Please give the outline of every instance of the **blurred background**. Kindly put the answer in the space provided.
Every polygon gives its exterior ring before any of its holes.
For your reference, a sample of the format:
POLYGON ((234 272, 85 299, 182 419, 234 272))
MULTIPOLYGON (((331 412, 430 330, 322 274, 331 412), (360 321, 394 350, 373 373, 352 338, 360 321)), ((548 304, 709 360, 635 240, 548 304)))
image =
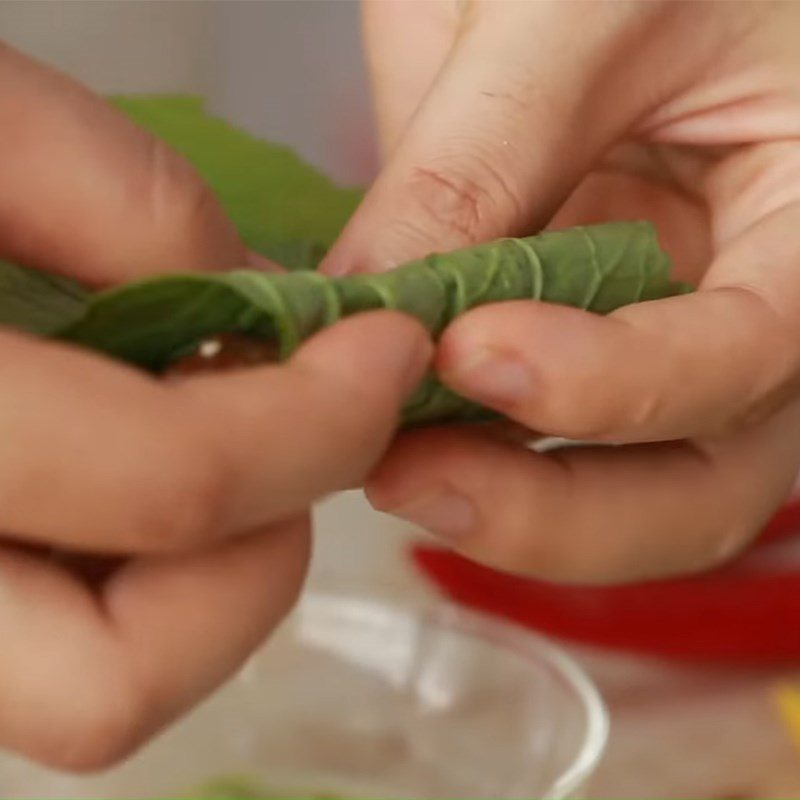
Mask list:
MULTIPOLYGON (((358 3, 354 0, 222 0, 202 2, 191 0, 39 0, 0 1, 0 35, 9 43, 65 71, 102 93, 195 93, 205 96, 212 111, 264 138, 289 145, 342 184, 366 184, 377 169, 367 80, 361 58, 358 3)), ((797 750, 775 700, 778 688, 794 678, 790 669, 768 667, 707 668, 587 647, 569 647, 597 681, 609 702, 613 717, 611 745, 589 796, 624 798, 800 798, 800 764, 797 750)), ((411 565, 406 544, 420 533, 370 510, 359 493, 348 493, 321 505, 312 581, 334 579, 386 584, 411 593, 430 591, 430 586, 411 565)))
POLYGON ((291 144, 301 155, 344 184, 366 183, 375 169, 375 152, 367 82, 361 57, 358 2, 354 0, 277 0, 273 2, 173 0, 39 0, 6 0, 0 3, 0 31, 4 40, 65 71, 102 93, 190 92, 205 95, 214 111, 273 141, 291 144))

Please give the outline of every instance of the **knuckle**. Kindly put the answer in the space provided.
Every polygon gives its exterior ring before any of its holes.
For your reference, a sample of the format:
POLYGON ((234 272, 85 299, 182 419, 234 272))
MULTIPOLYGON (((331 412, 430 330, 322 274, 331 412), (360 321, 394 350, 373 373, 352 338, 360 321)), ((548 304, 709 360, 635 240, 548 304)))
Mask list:
POLYGON ((481 155, 478 148, 473 148, 472 153, 456 164, 445 158, 439 159, 413 169, 408 179, 407 192, 413 204, 422 212, 419 219, 428 221, 419 224, 433 225, 440 231, 444 231, 460 244, 472 244, 490 236, 499 235, 517 227, 522 217, 522 203, 511 183, 500 169, 494 166, 493 159, 481 155))

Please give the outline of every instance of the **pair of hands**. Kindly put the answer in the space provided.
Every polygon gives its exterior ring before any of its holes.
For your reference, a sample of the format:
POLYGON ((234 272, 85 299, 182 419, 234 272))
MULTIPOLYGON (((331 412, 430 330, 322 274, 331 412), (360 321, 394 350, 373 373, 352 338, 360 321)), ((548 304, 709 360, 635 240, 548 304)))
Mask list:
MULTIPOLYGON (((406 434, 389 447, 396 410, 433 356, 430 344, 416 323, 385 312, 351 319, 314 338, 289 364, 165 385, 85 353, 4 333, 5 402, 1 414, 0 494, 9 536, 53 546, 136 554, 95 590, 58 564, 9 544, 0 553, 4 592, 0 743, 61 766, 84 769, 118 758, 225 679, 283 616, 301 584, 308 550, 307 505, 327 492, 364 483, 374 504, 441 534, 468 554, 507 569, 564 580, 617 581, 706 568, 741 548, 790 488, 800 462, 800 143, 800 58, 794 40, 800 6, 783 3, 544 3, 381 0, 364 5, 365 35, 387 165, 322 267, 332 272, 383 269, 422 254, 508 234, 613 218, 649 218, 656 223, 684 278, 703 281, 700 293, 620 310, 606 318, 524 302, 477 309, 449 328, 434 357, 448 384, 538 431, 620 446, 541 455, 483 431, 429 430, 406 434)), ((247 260, 234 232, 188 166, 79 87, 6 48, 0 51, 0 129, 15 157, 2 167, 0 239, 2 255, 101 285, 164 269, 211 269, 247 260)))

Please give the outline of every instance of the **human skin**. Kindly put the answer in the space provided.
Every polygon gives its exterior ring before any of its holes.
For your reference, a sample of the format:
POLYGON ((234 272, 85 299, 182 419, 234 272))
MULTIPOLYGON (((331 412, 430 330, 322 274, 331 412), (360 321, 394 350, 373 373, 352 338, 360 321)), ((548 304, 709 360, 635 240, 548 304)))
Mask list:
MULTIPOLYGON (((0 745, 57 767, 79 770, 104 766, 121 758, 231 675, 291 607, 302 581, 309 553, 308 504, 326 493, 361 484, 390 439, 399 407, 426 367, 432 348, 422 327, 409 319, 384 311, 347 322, 315 338, 289 363, 224 374, 210 373, 164 382, 83 351, 7 331, 0 332, 0 504, 4 537, 0 542, 0 745), (106 578, 87 580, 75 551, 120 557, 106 578)), ((92 285, 107 285, 161 271, 231 268, 253 262, 209 191, 188 164, 83 87, 0 44, 0 256, 68 275, 92 285)))
POLYGON ((604 318, 530 301, 483 307, 462 316, 443 335, 434 363, 450 387, 539 432, 617 447, 579 448, 543 455, 482 431, 435 429, 403 434, 371 477, 367 490, 373 504, 438 534, 468 556, 501 568, 547 579, 587 583, 630 581, 709 569, 742 550, 789 491, 800 464, 800 164, 800 4, 768 2, 508 2, 504 0, 367 0, 363 6, 365 39, 385 164, 367 196, 322 267, 332 273, 381 270, 428 252, 535 230, 617 218, 648 218, 655 223, 680 275, 700 285, 692 295, 626 307, 604 318))

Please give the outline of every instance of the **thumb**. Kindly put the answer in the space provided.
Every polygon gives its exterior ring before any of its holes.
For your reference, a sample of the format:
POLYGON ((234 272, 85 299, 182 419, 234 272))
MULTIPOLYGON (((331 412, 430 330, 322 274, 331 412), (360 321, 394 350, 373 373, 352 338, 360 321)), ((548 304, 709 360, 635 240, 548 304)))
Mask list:
POLYGON ((639 67, 631 75, 630 60, 645 48, 643 29, 654 29, 662 4, 563 3, 474 2, 467 5, 458 37, 447 59, 386 166, 322 266, 330 274, 383 270, 436 250, 453 249, 500 236, 532 232, 545 224, 591 166, 642 112, 645 94, 639 67))

